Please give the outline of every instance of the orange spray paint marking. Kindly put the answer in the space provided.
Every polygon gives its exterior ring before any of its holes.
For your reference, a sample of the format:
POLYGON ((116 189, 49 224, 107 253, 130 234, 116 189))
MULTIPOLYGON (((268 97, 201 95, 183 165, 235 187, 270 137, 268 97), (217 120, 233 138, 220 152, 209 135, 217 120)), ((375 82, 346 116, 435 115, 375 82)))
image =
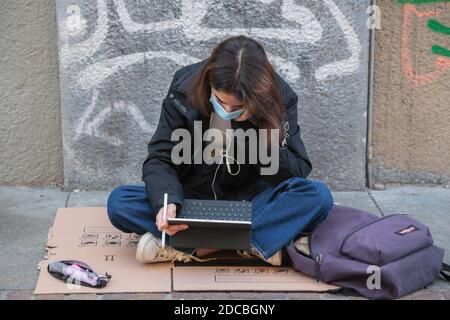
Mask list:
POLYGON ((443 57, 436 58, 435 63, 436 69, 432 72, 424 74, 417 74, 415 71, 411 61, 410 39, 411 19, 413 15, 420 18, 426 18, 440 15, 438 10, 432 10, 420 12, 416 9, 415 5, 409 4, 404 5, 403 19, 402 42, 402 53, 403 67, 406 77, 417 85, 422 85, 430 83, 440 77, 443 76, 450 67, 450 59, 443 57))
POLYGON ((438 57, 436 61, 436 65, 438 65, 444 68, 450 68, 450 58, 442 57, 438 57))

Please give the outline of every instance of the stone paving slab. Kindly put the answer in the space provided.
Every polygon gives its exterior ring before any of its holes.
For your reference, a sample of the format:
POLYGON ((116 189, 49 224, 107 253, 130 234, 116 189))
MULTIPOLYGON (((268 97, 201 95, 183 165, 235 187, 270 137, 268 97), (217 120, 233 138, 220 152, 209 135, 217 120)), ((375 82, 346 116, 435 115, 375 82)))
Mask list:
POLYGON ((446 251, 444 261, 450 265, 450 189, 442 187, 427 187, 404 186, 400 187, 393 187, 383 191, 370 191, 373 197, 385 216, 396 213, 405 213, 410 215, 426 225, 430 228, 435 243, 446 251))
POLYGON ((106 207, 107 201, 110 191, 88 191, 90 192, 82 191, 77 192, 70 192, 68 200, 67 207, 106 207))
POLYGON ((376 206, 376 205, 370 196, 367 192, 332 192, 333 196, 334 202, 344 206, 348 206, 360 209, 381 216, 381 213, 376 206))
POLYGON ((64 207, 66 204, 68 193, 64 192, 57 188, 22 188, 0 187, 0 201, 1 205, 0 214, 0 233, 2 237, 0 244, 0 290, 5 290, 34 289, 38 274, 37 266, 38 262, 42 260, 45 254, 45 248, 49 228, 52 224, 57 208, 64 207))

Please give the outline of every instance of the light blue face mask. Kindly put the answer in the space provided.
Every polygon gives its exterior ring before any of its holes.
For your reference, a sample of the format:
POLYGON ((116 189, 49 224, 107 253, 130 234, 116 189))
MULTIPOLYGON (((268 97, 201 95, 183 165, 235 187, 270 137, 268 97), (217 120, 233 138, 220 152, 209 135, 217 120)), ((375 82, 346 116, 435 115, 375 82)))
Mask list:
POLYGON ((227 112, 222 106, 215 98, 213 94, 211 94, 210 101, 212 104, 216 113, 222 118, 225 120, 232 120, 237 118, 241 116, 245 110, 243 108, 239 110, 231 112, 227 112))

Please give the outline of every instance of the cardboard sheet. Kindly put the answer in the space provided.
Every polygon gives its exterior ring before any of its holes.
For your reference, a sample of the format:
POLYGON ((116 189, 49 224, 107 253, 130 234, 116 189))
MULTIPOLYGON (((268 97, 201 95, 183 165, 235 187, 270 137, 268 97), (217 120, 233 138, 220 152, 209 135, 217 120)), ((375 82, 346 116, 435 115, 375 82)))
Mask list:
POLYGON ((317 282, 313 279, 298 272, 289 266, 275 267, 266 264, 260 260, 248 260, 235 255, 233 251, 223 251, 215 255, 219 260, 209 263, 178 263, 174 265, 170 263, 142 264, 135 260, 135 250, 139 239, 139 235, 123 233, 111 225, 107 216, 106 208, 93 207, 69 208, 58 209, 54 224, 48 234, 48 259, 41 262, 40 267, 41 271, 34 294, 66 293, 105 293, 148 292, 170 292, 172 287, 175 291, 314 291, 324 292, 337 289, 337 287, 317 282), (111 281, 105 288, 97 289, 67 284, 52 277, 46 269, 49 261, 64 260, 79 260, 88 264, 100 273, 107 273, 112 275, 111 281))
POLYGON ((134 234, 124 234, 111 225, 107 217, 106 208, 92 207, 85 208, 68 208, 58 209, 53 227, 49 230, 48 243, 48 260, 41 262, 40 273, 34 294, 63 293, 107 293, 130 292, 171 292, 171 263, 141 264, 135 258, 136 247, 139 237, 134 234), (79 260, 86 263, 99 273, 107 273, 112 275, 110 282, 105 288, 99 289, 70 285, 54 278, 47 271, 48 261, 65 260, 79 260))
POLYGON ((178 266, 174 268, 173 275, 174 290, 177 291, 292 291, 323 292, 338 289, 336 287, 321 283, 317 283, 315 280, 296 271, 290 267, 278 267, 258 266, 254 267, 238 266, 233 266, 215 267, 211 266, 205 267, 198 266, 194 267, 186 267, 178 266))

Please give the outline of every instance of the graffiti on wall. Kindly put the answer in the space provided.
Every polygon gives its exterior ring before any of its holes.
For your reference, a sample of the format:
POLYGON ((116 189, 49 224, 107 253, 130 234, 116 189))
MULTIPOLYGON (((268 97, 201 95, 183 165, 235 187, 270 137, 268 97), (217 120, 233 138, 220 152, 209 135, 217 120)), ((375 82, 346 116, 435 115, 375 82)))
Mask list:
POLYGON ((404 72, 407 78, 417 85, 423 85, 431 83, 447 73, 450 69, 450 50, 439 44, 435 44, 430 48, 430 52, 436 55, 434 63, 435 70, 424 73, 420 73, 415 70, 413 63, 413 53, 411 49, 411 39, 413 24, 412 20, 416 18, 427 22, 427 25, 430 31, 442 34, 450 35, 450 28, 439 21, 438 17, 442 15, 443 11, 438 9, 430 10, 423 10, 417 7, 422 4, 439 3, 447 3, 447 7, 450 8, 450 0, 399 0, 397 1, 404 4, 403 13, 402 42, 402 56, 404 72))
MULTIPOLYGON (((279 39, 284 41, 313 45, 322 38, 323 29, 313 12, 304 6, 296 4, 294 0, 286 0, 281 3, 282 17, 299 25, 294 28, 209 28, 201 25, 202 20, 208 12, 210 1, 182 0, 181 17, 175 20, 143 24, 135 22, 130 16, 123 0, 113 0, 120 20, 125 29, 131 33, 142 31, 155 32, 166 31, 170 29, 181 28, 185 36, 191 40, 201 42, 211 38, 226 38, 234 35, 245 34, 257 38, 279 39)), ((119 145, 123 143, 119 138, 101 132, 99 128, 109 113, 115 110, 128 112, 135 120, 144 133, 151 134, 152 130, 137 106, 131 102, 120 101, 97 112, 96 105, 98 94, 96 89, 104 80, 117 72, 122 71, 128 67, 151 59, 168 58, 180 65, 185 65, 198 62, 198 58, 186 54, 170 51, 149 51, 144 53, 135 53, 112 58, 108 60, 95 62, 80 72, 78 76, 78 84, 82 90, 93 89, 92 100, 83 113, 75 131, 77 139, 84 135, 91 135, 102 138, 114 145, 119 145)), ((336 22, 336 26, 341 29, 346 41, 350 55, 347 59, 332 62, 319 67, 315 72, 316 81, 323 81, 333 77, 337 77, 358 71, 361 49, 359 40, 354 30, 333 0, 322 0, 333 16, 336 22)), ((81 44, 69 45, 70 41, 63 41, 60 51, 65 64, 69 64, 76 60, 85 59, 94 55, 106 40, 108 21, 107 4, 106 0, 98 0, 98 17, 96 29, 92 36, 81 44)), ((71 4, 67 9, 65 36, 79 35, 84 33, 86 21, 82 16, 79 6, 71 4)), ((270 59, 288 81, 294 81, 298 78, 300 71, 294 62, 269 53, 270 59)), ((271 2, 259 0, 264 3, 271 2)))
MULTIPOLYGON (((92 3, 87 4, 82 0, 78 5, 71 1, 60 0, 64 5, 60 6, 58 20, 60 68, 63 86, 74 86, 62 94, 63 113, 67 119, 63 126, 71 132, 65 132, 64 141, 65 160, 71 171, 83 175, 100 175, 110 174, 105 164, 98 165, 95 159, 86 160, 86 156, 81 156, 83 145, 87 139, 95 138, 114 148, 123 148, 129 141, 130 135, 107 129, 106 123, 120 113, 131 119, 137 132, 148 140, 156 128, 157 116, 163 96, 163 90, 155 90, 154 108, 132 97, 108 94, 108 88, 113 81, 114 89, 121 88, 116 79, 126 81, 122 76, 151 63, 157 64, 171 61, 174 65, 183 66, 197 62, 206 57, 194 47, 207 47, 231 36, 244 34, 264 42, 279 41, 283 46, 299 48, 298 52, 307 56, 309 51, 322 47, 324 43, 339 38, 339 48, 331 49, 342 54, 332 54, 334 60, 318 59, 309 71, 311 82, 327 85, 345 76, 358 74, 361 70, 363 48, 356 29, 335 0, 323 0, 319 2, 290 0, 277 1, 271 0, 252 0, 253 5, 272 6, 280 16, 275 26, 258 26, 261 22, 246 27, 224 26, 215 27, 205 22, 219 3, 214 0, 181 0, 163 4, 175 12, 159 19, 139 19, 137 4, 148 4, 148 11, 154 10, 151 5, 159 2, 143 0, 136 3, 124 0, 97 0, 94 13, 92 3), (184 50, 172 49, 170 45, 155 43, 144 50, 110 49, 114 44, 113 28, 119 35, 122 31, 132 42, 134 38, 139 41, 149 36, 171 43, 179 41, 190 44, 184 50), (327 19, 321 18, 325 11, 327 19)), ((291 84, 297 83, 303 74, 298 55, 283 54, 283 50, 277 51, 267 48, 268 57, 277 71, 291 84)), ((113 166, 120 167, 118 160, 113 166)), ((241 6, 240 10, 245 11, 246 6, 241 6)), ((124 159, 123 168, 127 166, 124 159)))

